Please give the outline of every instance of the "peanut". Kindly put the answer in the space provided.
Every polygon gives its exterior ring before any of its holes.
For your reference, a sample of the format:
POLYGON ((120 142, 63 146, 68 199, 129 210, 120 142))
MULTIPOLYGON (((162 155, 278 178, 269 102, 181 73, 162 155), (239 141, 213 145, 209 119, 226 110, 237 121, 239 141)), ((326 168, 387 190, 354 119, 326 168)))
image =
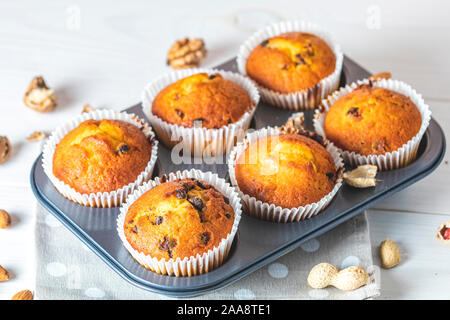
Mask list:
POLYGON ((393 267, 397 265, 401 261, 401 257, 398 246, 395 242, 388 238, 386 240, 381 243, 379 251, 380 256, 383 268, 388 269, 393 267))
POLYGON ((330 285, 342 290, 348 291, 356 289, 367 284, 369 280, 369 276, 364 268, 360 266, 352 266, 339 271, 336 267, 328 263, 320 263, 312 268, 307 279, 308 284, 313 288, 318 289, 324 288, 330 285))

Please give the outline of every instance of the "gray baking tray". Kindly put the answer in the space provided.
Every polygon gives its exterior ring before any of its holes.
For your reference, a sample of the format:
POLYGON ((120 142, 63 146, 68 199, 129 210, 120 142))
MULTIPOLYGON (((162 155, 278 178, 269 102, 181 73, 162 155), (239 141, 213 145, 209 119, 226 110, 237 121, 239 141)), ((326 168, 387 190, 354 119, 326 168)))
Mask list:
MULTIPOLYGON (((36 159, 31 171, 31 187, 38 201, 108 265, 122 277, 139 288, 169 296, 182 297, 199 295, 225 286, 251 273, 296 248, 304 242, 320 235, 342 223, 383 199, 421 179, 438 167, 445 153, 445 138, 442 130, 433 118, 420 144, 417 159, 407 167, 393 171, 381 172, 377 175, 378 183, 376 187, 364 189, 357 189, 344 185, 328 207, 321 213, 310 219, 294 223, 280 224, 259 220, 244 214, 241 220, 238 231, 229 255, 223 265, 206 274, 190 277, 179 277, 160 275, 152 272, 139 265, 131 256, 122 244, 116 231, 116 219, 119 212, 118 208, 105 209, 84 207, 66 199, 57 192, 43 171, 41 155, 36 159)), ((179 165, 173 164, 170 159, 170 151, 160 142, 157 161, 154 176, 185 169, 194 168, 218 173, 221 177, 228 178, 226 164, 206 165, 207 164, 179 165)), ((258 128, 283 124, 293 112, 273 107, 264 103, 259 103, 251 127, 258 128)), ((350 59, 345 56, 340 86, 368 77, 369 73, 350 59)), ((144 118, 140 103, 124 110, 144 118)), ((234 59, 218 66, 219 69, 237 71, 234 59)), ((312 111, 306 111, 305 115, 307 128, 312 129, 312 111)))

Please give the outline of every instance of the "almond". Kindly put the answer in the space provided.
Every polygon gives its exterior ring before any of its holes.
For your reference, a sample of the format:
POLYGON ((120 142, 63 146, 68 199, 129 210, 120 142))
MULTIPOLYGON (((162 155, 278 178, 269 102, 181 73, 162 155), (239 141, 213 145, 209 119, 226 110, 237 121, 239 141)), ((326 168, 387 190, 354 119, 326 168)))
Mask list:
POLYGON ((11 223, 11 218, 7 211, 3 210, 0 209, 0 229, 5 229, 9 227, 11 223))
POLYGON ((33 293, 29 290, 24 290, 15 294, 11 299, 12 300, 33 300, 33 293))
POLYGON ((3 282, 9 280, 10 277, 8 271, 3 268, 4 267, 0 266, 0 282, 3 282))

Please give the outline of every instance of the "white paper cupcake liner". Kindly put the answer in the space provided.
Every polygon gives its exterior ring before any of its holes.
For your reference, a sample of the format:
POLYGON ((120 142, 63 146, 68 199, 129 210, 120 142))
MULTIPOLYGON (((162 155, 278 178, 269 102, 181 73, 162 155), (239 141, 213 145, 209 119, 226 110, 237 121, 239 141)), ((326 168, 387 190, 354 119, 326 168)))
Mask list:
POLYGON ((194 169, 169 174, 167 181, 172 181, 177 179, 192 178, 205 182, 213 186, 229 199, 234 212, 234 223, 230 233, 220 243, 220 244, 202 255, 198 254, 195 256, 167 260, 154 258, 134 249, 127 240, 124 231, 124 221, 129 207, 142 195, 147 191, 162 183, 161 179, 157 178, 146 183, 131 194, 120 209, 120 213, 117 220, 117 229, 119 236, 125 247, 130 253, 136 261, 150 270, 159 274, 181 276, 193 276, 205 273, 220 266, 226 258, 232 245, 241 218, 242 208, 238 194, 233 187, 223 179, 211 172, 204 172, 194 169))
POLYGON ((325 41, 330 47, 335 55, 336 61, 334 72, 327 77, 323 79, 314 87, 292 93, 285 94, 274 91, 257 84, 262 100, 270 104, 281 108, 299 111, 297 110, 313 109, 325 98, 332 92, 338 88, 342 69, 343 59, 343 54, 339 45, 334 42, 330 34, 318 26, 309 22, 301 21, 284 21, 270 25, 254 34, 241 45, 237 58, 238 69, 241 74, 246 75, 246 62, 251 51, 263 41, 269 38, 288 32, 304 32, 316 35, 325 41))
POLYGON ((85 206, 106 208, 120 206, 129 194, 135 190, 137 186, 150 179, 157 159, 158 143, 150 126, 142 119, 133 114, 111 110, 96 110, 88 113, 84 113, 70 121, 59 126, 51 135, 48 139, 43 149, 43 161, 42 159, 43 168, 48 177, 58 191, 67 198, 75 202, 85 206), (151 157, 144 171, 139 174, 135 181, 117 190, 110 192, 101 192, 88 194, 84 194, 77 191, 57 178, 53 173, 53 156, 57 145, 65 135, 75 128, 81 123, 90 119, 100 120, 104 119, 117 120, 122 120, 137 126, 152 143, 151 157))
POLYGON ((245 151, 250 144, 267 136, 273 136, 285 133, 276 127, 268 127, 253 132, 247 135, 243 142, 238 143, 236 147, 231 152, 228 161, 228 167, 231 184, 235 187, 242 199, 244 209, 247 213, 260 219, 281 223, 296 222, 309 218, 316 215, 327 207, 338 191, 342 184, 343 161, 337 148, 332 144, 325 140, 324 145, 333 158, 338 174, 335 186, 330 193, 317 202, 294 208, 285 208, 264 202, 242 192, 239 187, 235 174, 235 168, 236 162, 241 154, 245 151))
POLYGON ((400 148, 394 151, 381 155, 370 155, 366 156, 338 148, 342 155, 344 161, 352 166, 357 166, 367 164, 376 165, 380 171, 385 170, 390 170, 400 168, 406 166, 415 159, 420 142, 429 124, 431 117, 431 111, 429 107, 424 101, 421 95, 416 92, 411 86, 401 81, 389 79, 383 79, 376 81, 365 79, 353 83, 335 92, 326 99, 322 101, 322 107, 316 111, 314 122, 315 131, 320 135, 325 138, 324 124, 326 113, 334 102, 335 102, 341 97, 351 92, 360 85, 369 84, 378 87, 389 89, 402 94, 408 96, 417 107, 422 117, 422 123, 418 133, 400 148))
POLYGON ((190 151, 191 155, 197 158, 200 157, 206 158, 228 154, 237 141, 242 140, 253 116, 260 98, 258 91, 253 82, 239 74, 215 69, 194 68, 175 71, 165 75, 148 84, 145 88, 142 94, 142 102, 143 112, 149 120, 158 136, 167 146, 172 147, 179 143, 181 139, 183 140, 181 147, 185 150, 190 151), (225 78, 239 85, 247 91, 252 102, 248 112, 245 113, 239 121, 217 129, 209 129, 201 127, 193 127, 191 128, 169 123, 158 117, 152 114, 152 105, 153 101, 162 89, 183 78, 197 73, 205 73, 210 74, 219 73, 225 78))

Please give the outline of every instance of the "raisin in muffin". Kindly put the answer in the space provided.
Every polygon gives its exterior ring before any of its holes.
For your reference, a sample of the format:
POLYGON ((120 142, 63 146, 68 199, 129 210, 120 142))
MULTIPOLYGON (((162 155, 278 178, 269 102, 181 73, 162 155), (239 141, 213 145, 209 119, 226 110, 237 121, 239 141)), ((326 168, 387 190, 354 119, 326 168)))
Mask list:
POLYGON ((144 171, 151 157, 152 149, 152 143, 137 126, 122 120, 95 120, 91 119, 83 122, 74 129, 65 135, 63 139, 58 143, 54 152, 52 171, 57 178, 80 193, 86 194, 102 192, 111 192, 119 189, 135 181, 140 173, 144 171))
POLYGON ((321 137, 307 131, 289 128, 279 134, 265 136, 249 144, 243 152, 237 157, 234 169, 236 182, 241 192, 265 203, 272 204, 285 208, 295 208, 317 202, 332 191, 340 174, 332 156, 324 146, 321 137))
POLYGON ((288 32, 265 40, 251 51, 247 59, 245 67, 247 75, 254 80, 260 85, 264 87, 283 94, 296 92, 310 88, 314 88, 321 80, 327 77, 335 71, 336 63, 336 58, 330 46, 322 39, 312 34, 301 32, 288 32))
POLYGON ((375 87, 369 84, 359 86, 353 91, 341 97, 331 105, 325 116, 324 125, 324 130, 326 137, 341 149, 363 155, 381 155, 399 149, 419 132, 422 121, 421 115, 417 107, 410 98, 402 94, 385 88, 375 87))
POLYGON ((211 185, 192 178, 187 178, 163 183, 146 192, 130 205, 126 214, 123 227, 126 239, 134 250, 157 259, 174 260, 203 254, 219 245, 222 240, 226 238, 231 231, 234 223, 234 211, 227 198, 211 185))
POLYGON ((152 114, 171 124, 176 124, 188 128, 196 126, 197 124, 209 129, 216 128, 220 128, 239 121, 246 112, 253 108, 253 104, 247 91, 243 88, 234 82, 224 78, 221 74, 217 73, 209 75, 206 73, 198 73, 179 80, 164 88, 155 98, 152 103, 151 110, 152 114))

